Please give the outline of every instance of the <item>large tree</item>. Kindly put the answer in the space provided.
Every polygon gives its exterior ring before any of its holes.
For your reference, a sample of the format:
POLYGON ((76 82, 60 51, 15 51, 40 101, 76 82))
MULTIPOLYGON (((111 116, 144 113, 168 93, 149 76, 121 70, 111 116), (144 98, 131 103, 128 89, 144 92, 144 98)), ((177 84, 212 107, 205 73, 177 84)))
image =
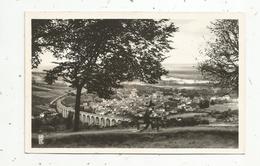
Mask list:
POLYGON ((46 46, 50 46, 50 42, 46 42, 48 37, 52 35, 51 34, 55 33, 51 27, 51 20, 48 20, 44 19, 39 21, 33 20, 31 24, 32 30, 32 35, 31 39, 32 43, 32 53, 31 51, 32 57, 31 61, 32 63, 32 68, 37 68, 41 61, 40 55, 44 52, 46 46), (43 40, 44 38, 44 42, 43 40))
MULTIPOLYGON (((96 92, 100 97, 109 98, 116 88, 120 88, 120 82, 125 81, 130 81, 136 79, 149 83, 156 83, 162 75, 167 74, 167 71, 162 67, 161 62, 166 58, 165 53, 172 49, 170 45, 174 32, 178 31, 173 23, 168 20, 136 19, 73 19, 59 20, 32 20, 32 25, 44 25, 48 27, 38 40, 34 40, 32 45, 37 44, 39 49, 36 53, 41 53, 43 49, 50 51, 61 62, 57 62, 57 66, 51 70, 47 71, 46 80, 51 83, 60 76, 67 82, 70 83, 72 87, 76 89, 75 113, 74 126, 76 132, 79 128, 79 119, 80 101, 82 88, 86 88, 88 92, 96 92), (46 21, 46 25, 41 21, 46 21)), ((39 59, 39 54, 32 54, 32 60, 39 59)))
POLYGON ((199 70, 201 71, 203 76, 217 86, 228 90, 227 93, 232 91, 238 93, 239 75, 239 29, 238 20, 226 19, 218 20, 211 23, 209 28, 213 37, 207 43, 206 49, 202 51, 202 55, 206 56, 206 60, 199 64, 199 70))

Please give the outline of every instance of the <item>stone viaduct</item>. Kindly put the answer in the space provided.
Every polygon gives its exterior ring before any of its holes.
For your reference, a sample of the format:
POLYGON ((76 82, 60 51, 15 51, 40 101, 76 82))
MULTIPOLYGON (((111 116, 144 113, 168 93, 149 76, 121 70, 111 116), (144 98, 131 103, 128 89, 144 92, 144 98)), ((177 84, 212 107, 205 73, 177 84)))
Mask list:
MULTIPOLYGON (((90 113, 82 111, 80 111, 80 120, 84 125, 84 123, 90 125, 97 125, 101 127, 104 127, 113 126, 122 122, 123 121, 129 121, 129 119, 118 117, 114 117, 103 115, 90 113)), ((59 113, 61 113, 64 118, 67 118, 70 112, 74 113, 75 112, 74 108, 70 107, 66 107, 66 106, 62 104, 63 97, 62 97, 56 100, 56 108, 59 113)))

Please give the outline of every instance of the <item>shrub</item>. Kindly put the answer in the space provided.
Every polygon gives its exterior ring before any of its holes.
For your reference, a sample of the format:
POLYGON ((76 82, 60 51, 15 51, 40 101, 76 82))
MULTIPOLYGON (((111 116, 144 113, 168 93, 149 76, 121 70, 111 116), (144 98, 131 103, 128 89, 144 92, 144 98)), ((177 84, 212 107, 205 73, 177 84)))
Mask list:
POLYGON ((180 122, 180 126, 194 126, 199 124, 199 120, 198 122, 197 119, 193 117, 189 118, 183 118, 180 122))
POLYGON ((210 105, 215 105, 216 104, 214 100, 211 100, 210 103, 210 105))
POLYGON ((201 109, 206 108, 210 107, 209 106, 209 100, 201 100, 199 104, 199 106, 201 109))
POLYGON ((201 124, 209 124, 209 120, 205 119, 200 119, 198 123, 201 124))
POLYGON ((197 118, 191 117, 187 118, 175 118, 167 120, 165 124, 166 127, 179 126, 194 126, 199 124, 197 120, 195 119, 197 118))
POLYGON ((38 118, 34 118, 36 119, 32 119, 32 132, 38 132, 40 128, 41 124, 41 120, 38 118))

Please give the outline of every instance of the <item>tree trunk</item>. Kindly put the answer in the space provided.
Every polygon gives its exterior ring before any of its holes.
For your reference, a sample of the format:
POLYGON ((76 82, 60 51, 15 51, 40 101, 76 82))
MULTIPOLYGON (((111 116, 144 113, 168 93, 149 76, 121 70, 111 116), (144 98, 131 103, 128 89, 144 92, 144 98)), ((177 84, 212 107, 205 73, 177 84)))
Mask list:
POLYGON ((79 121, 80 105, 81 93, 82 87, 80 86, 78 86, 76 90, 76 94, 75 109, 74 122, 74 126, 73 131, 78 131, 79 129, 79 121))

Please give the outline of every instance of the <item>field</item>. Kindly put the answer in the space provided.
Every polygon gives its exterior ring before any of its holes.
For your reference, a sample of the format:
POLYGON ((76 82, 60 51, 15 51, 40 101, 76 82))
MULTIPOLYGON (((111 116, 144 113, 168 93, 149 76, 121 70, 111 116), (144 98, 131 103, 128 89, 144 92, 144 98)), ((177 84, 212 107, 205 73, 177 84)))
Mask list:
POLYGON ((129 129, 97 131, 91 131, 71 133, 59 133, 55 135, 50 134, 46 136, 45 141, 45 145, 37 145, 37 135, 34 135, 32 142, 33 147, 42 147, 49 148, 47 147, 56 148, 54 147, 75 148, 118 148, 238 148, 238 131, 237 127, 198 127, 182 127, 168 128, 158 132, 152 131, 141 132, 137 132, 133 129, 129 130, 129 129))
POLYGON ((33 76, 39 78, 39 82, 38 80, 37 83, 32 83, 32 115, 34 116, 38 116, 41 112, 46 111, 46 108, 48 108, 50 102, 56 98, 57 97, 65 93, 66 93, 66 91, 71 89, 63 84, 57 83, 53 85, 49 85, 45 83, 42 79, 45 76, 41 73, 33 73, 33 76))

